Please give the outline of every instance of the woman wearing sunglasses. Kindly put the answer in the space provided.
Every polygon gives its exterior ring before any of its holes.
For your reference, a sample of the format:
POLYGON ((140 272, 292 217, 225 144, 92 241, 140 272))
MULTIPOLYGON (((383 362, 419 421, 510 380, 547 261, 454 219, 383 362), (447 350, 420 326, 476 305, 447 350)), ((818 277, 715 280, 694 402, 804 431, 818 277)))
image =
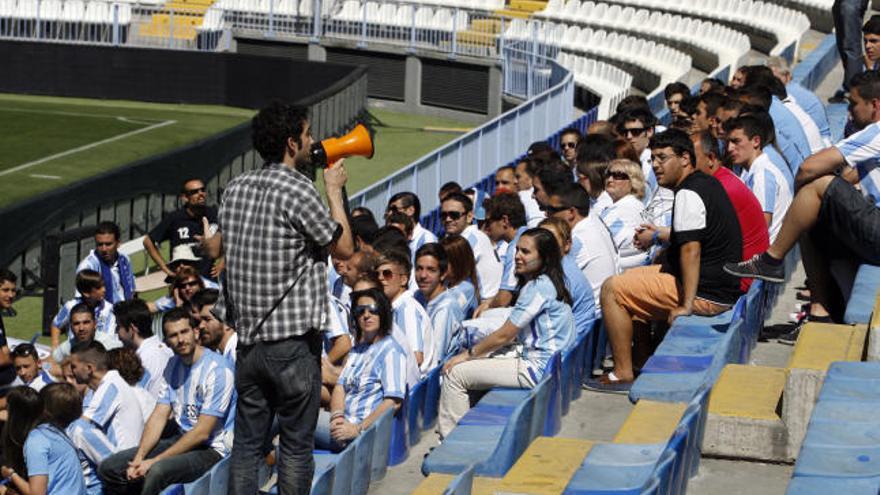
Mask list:
POLYGON ((640 165, 630 160, 619 159, 611 161, 605 175, 605 190, 614 202, 600 210, 598 214, 610 231, 619 255, 619 262, 621 270, 645 264, 648 258, 648 252, 636 248, 633 242, 636 231, 645 221, 645 214, 646 210, 643 200, 645 193, 645 182, 640 165))
POLYGON ((572 300, 566 288, 560 249, 552 233, 544 229, 536 228, 524 232, 517 243, 515 258, 515 272, 518 282, 518 297, 509 318, 502 326, 469 349, 449 359, 443 369, 446 378, 443 382, 439 408, 438 431, 442 441, 469 410, 469 391, 490 389, 494 387, 533 388, 540 379, 552 354, 569 348, 575 343, 575 330, 571 306, 572 300), (520 344, 512 349, 508 347, 515 343, 520 344))
POLYGON ((194 267, 187 265, 181 265, 176 268, 175 276, 169 289, 169 294, 160 298, 153 303, 147 303, 151 312, 159 312, 163 313, 175 307, 181 307, 192 299, 194 294, 205 288, 204 281, 198 272, 194 267))
POLYGON ((316 448, 339 452, 389 409, 398 409, 406 394, 406 353, 391 336, 393 319, 390 302, 380 289, 371 288, 352 293, 352 326, 356 343, 349 353, 347 361, 332 392, 330 413, 321 410, 314 439, 316 448))

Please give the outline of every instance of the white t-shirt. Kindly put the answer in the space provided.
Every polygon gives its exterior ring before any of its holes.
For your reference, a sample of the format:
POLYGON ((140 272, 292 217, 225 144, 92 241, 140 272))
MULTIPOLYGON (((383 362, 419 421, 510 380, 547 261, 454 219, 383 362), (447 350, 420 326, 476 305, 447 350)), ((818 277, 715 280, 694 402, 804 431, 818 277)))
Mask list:
POLYGON ((609 230, 597 216, 588 216, 577 223, 572 230, 572 247, 570 252, 574 257, 576 263, 592 286, 597 312, 600 311, 600 298, 601 286, 607 278, 618 273, 618 255, 609 230))
POLYGON ((144 375, 139 385, 149 392, 154 398, 158 399, 165 383, 163 376, 168 361, 174 353, 155 335, 144 340, 136 352, 140 359, 144 368, 144 375))
POLYGON ((533 196, 534 187, 518 192, 520 199, 524 206, 527 220, 527 225, 531 228, 537 227, 542 220, 546 218, 545 213, 541 210, 539 205, 533 196))
POLYGON ((144 425, 144 416, 135 392, 132 387, 125 382, 116 370, 108 370, 96 390, 87 393, 82 415, 100 428, 114 445, 116 452, 138 446, 140 441, 144 425))
POLYGON ((643 221, 643 215, 645 211, 644 203, 635 196, 630 194, 623 197, 598 214, 609 230, 618 252, 620 269, 624 269, 644 265, 650 253, 637 248, 633 243, 636 228, 640 226, 643 221))
POLYGON ((462 232, 462 236, 466 239, 470 245, 474 253, 477 272, 480 288, 480 297, 485 300, 494 297, 500 287, 502 274, 503 270, 503 266, 488 236, 475 225, 470 225, 462 232))

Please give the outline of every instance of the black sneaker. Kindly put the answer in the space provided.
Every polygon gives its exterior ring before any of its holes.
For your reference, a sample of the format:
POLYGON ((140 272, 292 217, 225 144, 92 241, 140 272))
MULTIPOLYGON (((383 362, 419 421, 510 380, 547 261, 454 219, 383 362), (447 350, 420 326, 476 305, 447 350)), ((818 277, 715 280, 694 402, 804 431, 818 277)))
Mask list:
POLYGON ((776 283, 780 283, 784 282, 784 263, 781 263, 777 266, 772 266, 762 261, 761 254, 757 254, 747 261, 736 263, 725 263, 723 268, 725 272, 738 277, 745 278, 754 278, 776 283))
POLYGON ((842 90, 838 90, 833 96, 829 97, 828 102, 834 104, 847 103, 847 96, 846 92, 842 90))
POLYGON ((822 317, 807 315, 805 318, 801 319, 792 331, 778 336, 776 342, 787 345, 795 345, 799 336, 799 332, 803 326, 810 322, 825 323, 834 323, 834 320, 829 316, 820 316, 822 317))

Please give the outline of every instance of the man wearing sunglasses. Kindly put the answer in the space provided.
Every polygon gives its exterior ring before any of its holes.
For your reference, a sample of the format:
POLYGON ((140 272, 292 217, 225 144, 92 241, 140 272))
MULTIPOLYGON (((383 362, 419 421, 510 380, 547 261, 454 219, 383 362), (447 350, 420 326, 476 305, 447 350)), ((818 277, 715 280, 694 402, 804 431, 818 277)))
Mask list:
POLYGON ((448 195, 441 204, 441 218, 447 236, 454 235, 460 235, 468 241, 474 254, 480 286, 480 298, 484 300, 492 299, 498 291, 501 281, 503 267, 494 249, 490 238, 473 223, 473 204, 469 197, 461 193, 448 195))
POLYGON ((618 133, 632 145, 639 157, 646 184, 644 200, 646 207, 655 223, 664 226, 669 226, 671 221, 672 207, 674 196, 671 190, 660 186, 651 164, 651 153, 648 144, 655 131, 656 119, 652 113, 646 108, 635 108, 627 112, 620 118, 617 129, 618 133))
POLYGON ((560 143, 561 153, 565 161, 573 168, 576 166, 577 146, 583 136, 577 128, 567 128, 562 131, 560 138, 560 143))
POLYGON ((204 252, 195 236, 203 234, 203 218, 206 218, 213 231, 217 230, 217 209, 206 205, 207 194, 204 183, 200 179, 192 178, 185 181, 180 194, 181 208, 169 214, 153 229, 143 239, 144 248, 156 264, 169 276, 174 276, 174 271, 165 260, 157 247, 161 242, 169 241, 171 253, 178 245, 190 245, 199 260, 196 266, 202 276, 215 281, 223 267, 222 260, 215 265, 214 260, 204 252))

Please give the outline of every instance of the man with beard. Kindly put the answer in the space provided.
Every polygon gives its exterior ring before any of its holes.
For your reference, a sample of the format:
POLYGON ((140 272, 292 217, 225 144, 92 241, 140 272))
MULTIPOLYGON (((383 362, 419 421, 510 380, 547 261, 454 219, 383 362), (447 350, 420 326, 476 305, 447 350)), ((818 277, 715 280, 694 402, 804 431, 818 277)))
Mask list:
POLYGON ((120 244, 120 229, 116 223, 105 221, 98 224, 94 235, 95 247, 80 263, 77 268, 77 273, 87 269, 91 269, 101 274, 106 292, 104 299, 111 304, 125 300, 133 299, 135 295, 135 279, 130 260, 127 255, 118 251, 120 244))
POLYGON ((189 245, 200 260, 196 265, 202 277, 208 278, 215 281, 223 267, 222 260, 215 265, 215 261, 206 253, 202 251, 195 236, 201 236, 203 232, 203 218, 207 219, 212 230, 216 230, 217 220, 217 209, 206 205, 206 191, 204 183, 200 179, 192 178, 185 181, 180 196, 183 206, 179 209, 167 215, 162 221, 144 237, 143 246, 155 263, 169 276, 174 276, 174 272, 164 259, 158 248, 159 244, 166 240, 170 242, 170 253, 179 245, 189 245))

